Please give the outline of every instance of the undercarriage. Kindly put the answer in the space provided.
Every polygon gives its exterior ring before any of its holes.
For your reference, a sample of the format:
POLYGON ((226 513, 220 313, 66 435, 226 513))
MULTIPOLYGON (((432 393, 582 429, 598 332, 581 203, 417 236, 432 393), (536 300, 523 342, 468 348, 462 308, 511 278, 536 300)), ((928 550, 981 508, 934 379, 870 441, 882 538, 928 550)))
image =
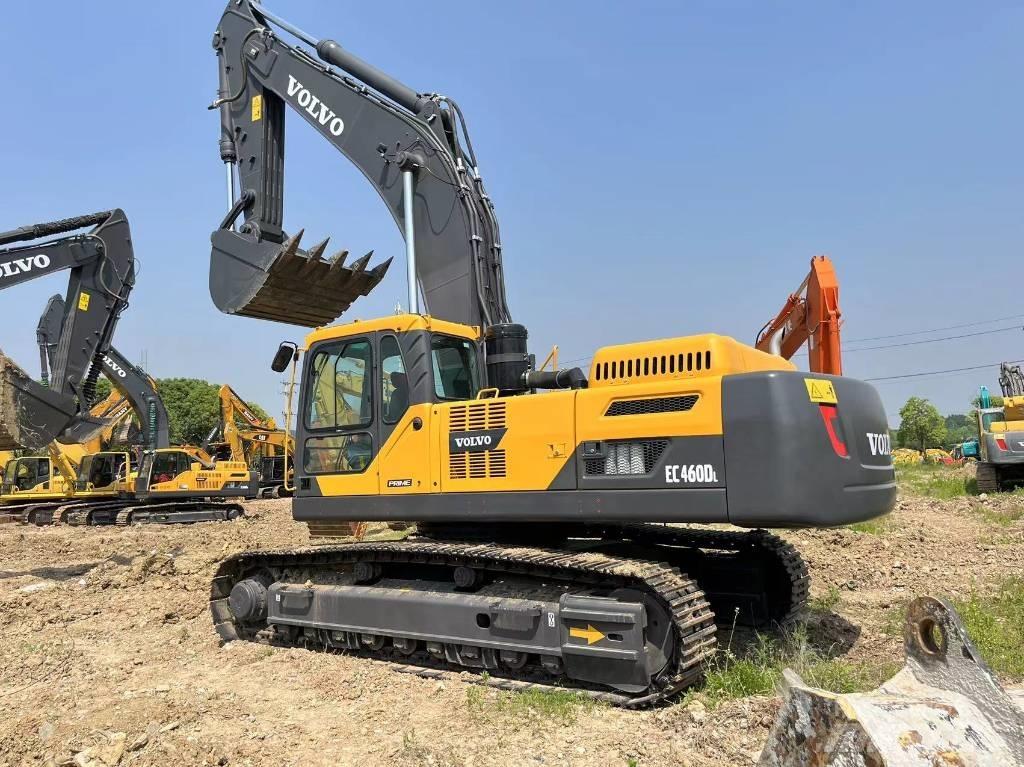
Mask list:
POLYGON ((501 539, 499 529, 486 528, 488 539, 456 527, 432 525, 404 541, 366 542, 288 551, 241 553, 221 563, 211 587, 211 610, 217 631, 225 641, 241 640, 349 652, 394 662, 399 670, 431 675, 450 670, 480 672, 476 681, 509 689, 542 686, 568 687, 609 703, 629 707, 657 704, 699 681, 716 646, 716 620, 724 626, 777 627, 795 619, 807 600, 808 571, 796 551, 778 537, 759 531, 744 533, 647 525, 569 526, 547 530, 533 541, 501 539))
POLYGON ((4 507, 0 512, 5 521, 44 526, 55 524, 65 524, 73 526, 99 526, 110 525, 125 526, 133 524, 180 524, 215 521, 229 521, 244 515, 244 508, 240 502, 197 498, 186 500, 140 502, 136 500, 113 499, 69 500, 43 502, 4 507))

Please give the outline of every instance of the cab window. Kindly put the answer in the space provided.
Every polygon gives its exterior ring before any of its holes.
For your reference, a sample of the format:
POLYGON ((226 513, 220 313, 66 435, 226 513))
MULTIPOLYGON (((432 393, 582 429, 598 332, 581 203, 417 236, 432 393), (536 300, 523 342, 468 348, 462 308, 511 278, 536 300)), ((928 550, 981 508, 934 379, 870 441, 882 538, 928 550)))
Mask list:
POLYGON ((388 424, 397 423, 408 408, 409 404, 409 386, 402 356, 397 338, 389 335, 382 338, 380 345, 382 378, 381 385, 382 394, 381 399, 381 408, 384 422, 388 424))
POLYGON ((306 440, 303 455, 304 472, 312 474, 362 473, 370 463, 373 455, 373 446, 371 434, 364 432, 317 437, 311 437, 306 440))
POLYGON ((306 424, 311 429, 329 429, 363 427, 368 426, 372 419, 372 356, 369 342, 364 339, 344 343, 325 345, 316 351, 312 361, 307 403, 306 424))
POLYGON ((465 400, 475 398, 479 388, 476 350, 473 344, 466 340, 448 336, 434 335, 431 342, 431 351, 435 393, 440 400, 465 400))
POLYGON ((162 452, 155 455, 151 477, 151 483, 159 483, 171 481, 181 472, 179 468, 179 458, 182 454, 175 452, 162 452))

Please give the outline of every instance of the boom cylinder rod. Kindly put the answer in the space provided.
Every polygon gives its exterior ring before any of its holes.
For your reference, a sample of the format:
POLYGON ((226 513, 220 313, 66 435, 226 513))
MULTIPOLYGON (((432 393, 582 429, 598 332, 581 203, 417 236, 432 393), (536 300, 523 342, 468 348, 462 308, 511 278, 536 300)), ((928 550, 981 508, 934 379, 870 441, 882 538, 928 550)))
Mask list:
POLYGON ((414 211, 413 207, 415 187, 414 170, 402 170, 403 189, 404 235, 406 246, 408 287, 408 311, 412 314, 419 314, 418 287, 417 283, 415 239, 414 211))
POLYGON ((421 98, 414 90, 351 53, 347 51, 337 42, 329 39, 319 40, 281 18, 269 12, 258 2, 250 2, 250 7, 272 23, 314 48, 321 59, 340 68, 412 112, 417 112, 421 98))
POLYGON ((225 161, 224 165, 226 170, 227 208, 229 211, 233 208, 236 198, 235 178, 234 173, 233 163, 225 161))

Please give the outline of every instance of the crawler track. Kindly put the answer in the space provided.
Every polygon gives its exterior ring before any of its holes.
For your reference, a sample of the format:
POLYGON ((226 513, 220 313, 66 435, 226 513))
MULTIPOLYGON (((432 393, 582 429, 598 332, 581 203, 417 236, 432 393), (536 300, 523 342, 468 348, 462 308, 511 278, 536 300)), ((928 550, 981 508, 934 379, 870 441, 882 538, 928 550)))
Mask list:
POLYGON ((65 500, 26 504, 3 512, 5 520, 29 525, 44 526, 62 524, 73 526, 124 526, 147 523, 164 524, 177 524, 210 521, 228 521, 244 515, 244 508, 241 503, 233 502, 196 500, 192 501, 174 501, 141 503, 137 501, 112 499, 65 500))
MULTIPOLYGON (((763 532, 739 533, 662 527, 651 525, 573 527, 574 538, 554 547, 418 537, 396 542, 365 542, 297 550, 240 553, 221 563, 211 585, 211 614, 217 631, 224 641, 244 640, 273 644, 335 649, 328 630, 236 622, 227 602, 234 584, 258 572, 272 581, 295 579, 297 573, 349 572, 359 562, 379 563, 390 571, 418 565, 464 566, 486 571, 493 576, 524 577, 538 583, 560 582, 577 588, 630 589, 641 591, 669 609, 675 648, 668 664, 641 693, 629 694, 607 688, 583 685, 545 671, 534 661, 517 670, 502 666, 475 677, 475 682, 508 690, 573 685, 583 694, 620 706, 633 707, 657 704, 701 680, 706 660, 715 652, 715 617, 704 593, 705 583, 679 568, 680 563, 692 562, 710 579, 729 572, 734 562, 756 561, 768 581, 762 600, 771 602, 763 614, 753 615, 753 625, 778 624, 794 620, 806 603, 808 584, 807 568, 793 548, 777 537, 763 532)), ((413 655, 398 652, 390 643, 376 649, 357 649, 359 655, 389 661, 396 670, 433 678, 471 669, 424 652, 422 641, 413 655)), ((707 584, 726 603, 735 584, 707 584)), ((726 615, 722 622, 736 619, 726 615)), ((441 530, 431 529, 431 537, 441 530)))

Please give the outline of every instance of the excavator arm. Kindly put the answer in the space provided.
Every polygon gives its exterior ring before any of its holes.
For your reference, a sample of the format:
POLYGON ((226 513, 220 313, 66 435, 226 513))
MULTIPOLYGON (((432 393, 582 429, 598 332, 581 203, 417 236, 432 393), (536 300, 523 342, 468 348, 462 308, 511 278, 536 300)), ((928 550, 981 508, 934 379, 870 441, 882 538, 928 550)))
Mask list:
POLYGON ((19 447, 41 449, 71 426, 88 432, 103 427, 88 416, 96 382, 119 316, 126 306, 134 280, 134 260, 129 225, 122 210, 111 211, 25 227, 0 234, 0 245, 31 242, 55 235, 65 235, 45 242, 0 249, 0 290, 64 270, 71 271, 61 329, 50 364, 48 387, 35 381, 9 359, 0 354, 0 449, 19 447), (87 233, 67 234, 91 226, 87 233))
MULTIPOLYGON (((127 402, 140 424, 143 447, 148 450, 170 447, 168 412, 157 391, 155 383, 146 373, 132 363, 114 347, 110 346, 102 358, 103 372, 115 390, 127 402)), ((56 339, 60 337, 66 310, 65 303, 61 295, 54 295, 49 300, 37 327, 37 341, 39 345, 43 384, 48 381, 48 369, 58 355, 56 339)), ((88 436, 78 427, 72 427, 58 440, 69 444, 88 441, 88 436)), ((123 417, 124 408, 114 408, 111 417, 123 417)))
POLYGON ((230 211, 219 229, 213 232, 210 283, 212 299, 221 311, 313 327, 333 322, 359 295, 366 295, 382 278, 391 260, 367 271, 368 254, 346 267, 344 250, 325 261, 326 240, 303 251, 299 246, 302 229, 289 238, 283 224, 286 107, 292 109, 359 169, 384 201, 405 238, 409 285, 409 310, 481 327, 510 320, 502 276, 500 236, 493 206, 483 184, 461 112, 455 102, 438 94, 418 93, 351 54, 334 41, 313 38, 250 0, 231 0, 212 40, 220 65, 220 95, 211 107, 221 110, 220 152, 228 171, 230 211), (282 30, 309 47, 309 51, 282 38, 282 30), (233 170, 236 166, 241 192, 235 196, 233 170), (233 229, 240 214, 245 220, 233 229))
POLYGON ((290 454, 294 454, 294 440, 286 431, 277 428, 276 422, 271 418, 264 419, 258 416, 250 405, 243 399, 228 385, 224 384, 219 389, 221 413, 220 427, 211 434, 207 444, 215 449, 218 442, 231 450, 231 460, 249 463, 251 458, 249 451, 253 446, 264 445, 284 449, 290 454), (239 420, 244 424, 239 426, 239 420))
POLYGON ((789 296, 776 317, 764 326, 758 335, 755 345, 759 350, 773 353, 790 360, 806 342, 809 352, 809 368, 811 372, 835 375, 842 375, 840 332, 840 311, 838 299, 839 286, 831 260, 824 255, 811 258, 810 272, 795 292, 789 296))

